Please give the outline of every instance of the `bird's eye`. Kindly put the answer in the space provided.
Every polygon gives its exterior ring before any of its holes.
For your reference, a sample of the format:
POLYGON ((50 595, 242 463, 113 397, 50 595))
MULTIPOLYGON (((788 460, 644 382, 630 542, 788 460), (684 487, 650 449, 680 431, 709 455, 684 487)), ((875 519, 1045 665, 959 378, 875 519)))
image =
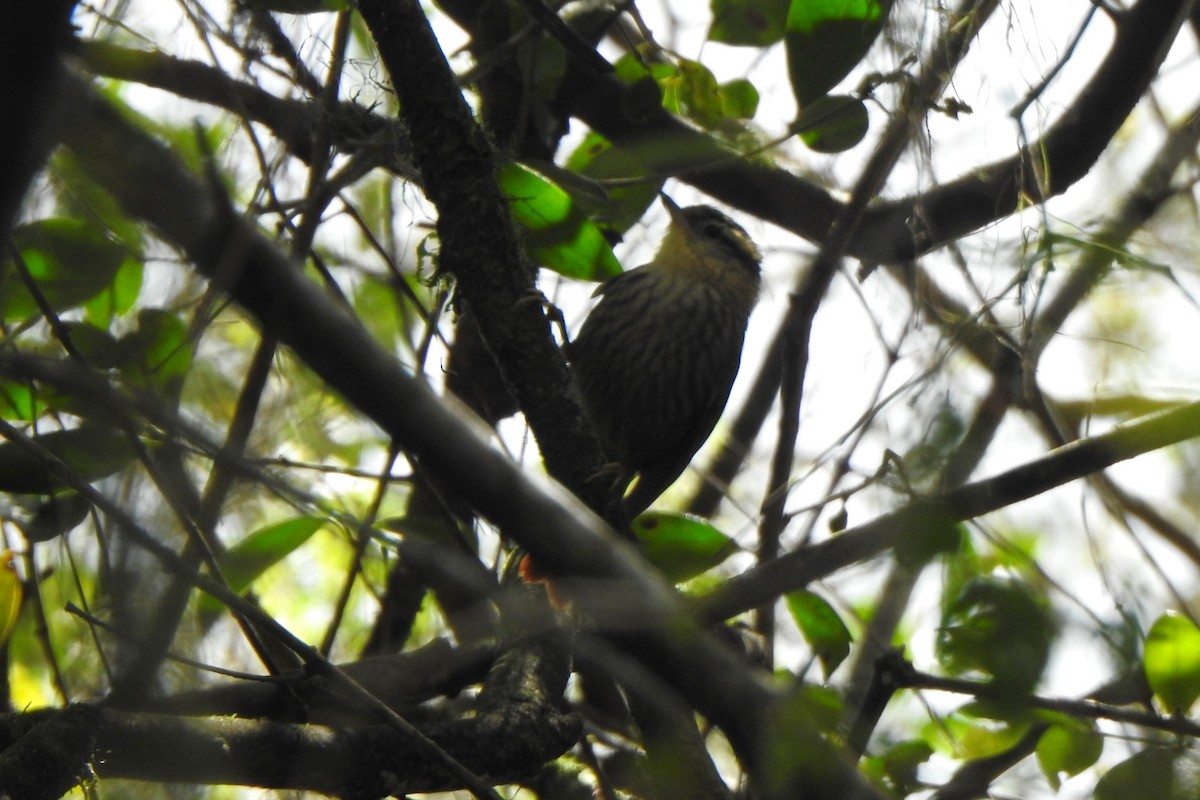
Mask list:
POLYGON ((717 239, 723 236, 724 228, 721 224, 714 222, 710 222, 704 226, 704 233, 708 238, 717 239))

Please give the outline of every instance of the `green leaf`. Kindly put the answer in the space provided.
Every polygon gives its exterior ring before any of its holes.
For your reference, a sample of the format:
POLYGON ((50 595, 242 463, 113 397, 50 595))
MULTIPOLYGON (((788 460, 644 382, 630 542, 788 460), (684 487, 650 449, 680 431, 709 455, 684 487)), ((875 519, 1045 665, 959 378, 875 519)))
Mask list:
POLYGON ((811 591, 800 590, 785 595, 788 609, 804 637, 820 661, 826 678, 839 666, 849 653, 852 636, 841 618, 829 603, 811 591))
POLYGON ((787 16, 785 40, 787 51, 789 75, 794 93, 801 109, 824 95, 841 81, 864 57, 881 30, 891 5, 891 0, 792 0, 787 16))
POLYGON ((1068 719, 1050 726, 1039 739, 1036 750, 1037 759, 1042 772, 1056 792, 1061 784, 1061 776, 1074 777, 1096 763, 1103 751, 1104 741, 1093 721, 1068 719))
POLYGON ((664 91, 664 105, 671 101, 667 107, 707 128, 711 129, 724 119, 722 98, 719 85, 713 73, 699 61, 679 58, 677 78, 660 84, 664 91))
POLYGON ((864 139, 869 126, 868 112, 862 101, 852 97, 841 95, 829 95, 818 99, 804 107, 794 127, 806 145, 815 152, 836 153, 851 149, 864 139))
POLYGON ((942 479, 942 469, 957 448, 966 430, 967 423, 962 414, 947 398, 926 425, 919 441, 903 454, 904 479, 909 486, 932 488, 931 483, 942 479))
POLYGON ((899 742, 887 749, 881 756, 881 769, 888 782, 902 796, 912 793, 920 787, 917 771, 933 754, 933 748, 923 740, 918 739, 899 742))
MULTIPOLYGON (((56 218, 43 220, 18 227, 11 234, 22 261, 50 308, 58 313, 75 307, 96 296, 111 284, 128 255, 125 247, 109 239, 81 220, 56 218)), ((17 263, 5 249, 6 256, 0 263, 0 319, 18 320, 41 312, 19 273, 17 263)))
POLYGON ((726 44, 765 47, 783 39, 790 0, 709 0, 713 20, 708 33, 709 40, 726 44))
POLYGON ((527 232, 526 243, 535 262, 566 276, 588 280, 598 280, 621 272, 621 268, 607 240, 568 193, 529 168, 509 161, 502 166, 498 177, 501 188, 509 200, 512 216, 527 232))
POLYGON ((99 293, 85 303, 86 319, 98 328, 107 328, 113 317, 125 314, 132 308, 140 295, 144 271, 144 265, 141 259, 126 259, 118 270, 112 282, 99 293))
POLYGON ((957 595, 946 600, 936 643, 938 660, 953 674, 981 672, 992 677, 993 685, 1017 697, 1028 693, 1038 681, 1047 662, 1057 626, 1048 601, 1035 587, 1016 579, 981 577, 967 581, 957 595))
POLYGON ((614 148, 610 142, 599 134, 589 132, 566 160, 565 166, 568 170, 593 180, 599 184, 614 182, 607 190, 604 198, 597 200, 584 199, 589 215, 612 241, 621 236, 640 220, 657 197, 663 185, 663 179, 639 180, 645 173, 645 165, 624 148, 614 148))
POLYGON ((828 763, 823 763, 830 753, 828 746, 821 738, 820 732, 831 733, 836 730, 841 720, 844 707, 839 693, 829 688, 797 682, 794 688, 773 705, 762 732, 764 773, 759 775, 771 796, 791 796, 795 790, 784 787, 796 787, 796 776, 828 775, 828 763))
MULTIPOLYGON (((647 65, 632 52, 618 60, 615 66, 618 76, 635 87, 638 82, 653 79, 658 89, 654 100, 661 100, 662 107, 674 114, 688 119, 709 130, 718 129, 730 121, 752 118, 757 109, 759 95, 757 90, 747 79, 738 79, 723 85, 718 84, 715 76, 707 66, 696 60, 677 58, 674 63, 655 61, 647 65)), ((626 116, 633 118, 638 115, 632 111, 627 111, 626 116)))
POLYGON ((961 523, 932 511, 915 521, 895 549, 896 560, 915 568, 924 566, 936 556, 958 553, 964 541, 969 540, 965 526, 961 523))
POLYGON ((328 521, 321 517, 301 516, 270 525, 253 532, 217 559, 229 587, 240 594, 256 579, 269 568, 279 563, 301 545, 308 541, 328 521))
POLYGON ((760 95, 753 83, 746 79, 735 79, 719 87, 722 104, 722 116, 728 119, 752 119, 757 111, 760 95))
MULTIPOLYGON (((105 427, 82 426, 76 429, 53 432, 32 437, 34 441, 66 464, 85 482, 91 483, 113 474, 130 463, 136 456, 134 448, 124 433, 105 427)), ((36 457, 14 442, 2 442, 0 446, 0 491, 21 494, 49 494, 63 490, 67 486, 41 464, 36 457)))
POLYGON ((1132 798, 1152 798, 1156 800, 1194 800, 1200 796, 1200 759, 1194 751, 1182 750, 1147 749, 1108 770, 1097 783, 1093 795, 1094 800, 1128 800, 1132 798))
POLYGON ((1200 694, 1200 631, 1190 619, 1174 611, 1168 611, 1155 621, 1147 634, 1143 656, 1146 676, 1152 691, 1171 714, 1186 714, 1200 694))
POLYGON ((15 420, 31 422, 43 412, 45 407, 27 382, 7 381, 0 381, 0 417, 9 420, 15 420))
POLYGON ((684 514, 657 512, 648 512, 639 516, 632 524, 633 532, 641 544, 645 558, 673 583, 679 583, 695 577, 718 565, 740 549, 733 540, 702 519, 684 514))
POLYGON ((104 370, 118 368, 128 359, 125 347, 107 331, 86 323, 66 321, 63 325, 71 344, 87 363, 89 367, 104 370))
POLYGON ((1031 716, 1027 715, 1012 722, 998 723, 991 709, 995 709, 995 704, 988 708, 973 703, 963 707, 948 716, 941 716, 925 725, 921 732, 922 738, 934 746, 937 751, 957 759, 976 759, 990 757, 1011 749, 1028 731, 1031 723, 1031 716), (981 716, 975 712, 983 712, 986 716, 981 716))
POLYGON ((129 359, 126 364, 127 375, 135 382, 147 383, 163 388, 169 395, 174 395, 179 391, 192 363, 193 351, 186 324, 177 314, 161 309, 145 309, 138 313, 138 330, 120 339, 121 346, 127 351, 129 359))

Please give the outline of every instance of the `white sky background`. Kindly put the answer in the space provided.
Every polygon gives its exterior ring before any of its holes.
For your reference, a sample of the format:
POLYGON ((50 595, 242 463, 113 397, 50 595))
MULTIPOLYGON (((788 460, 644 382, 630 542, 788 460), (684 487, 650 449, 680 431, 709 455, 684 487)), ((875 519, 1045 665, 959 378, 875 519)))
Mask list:
MULTIPOLYGON (((905 195, 1013 153, 1018 134, 1008 112, 1058 61, 1091 4, 1086 0, 1013 0, 988 22, 949 92, 974 110, 956 120, 934 114, 927 119, 932 162, 909 153, 886 186, 888 196, 905 195)), ((1060 399, 1124 391, 1190 399, 1200 396, 1194 343, 1200 340, 1200 314, 1166 283, 1120 276, 1106 284, 1045 353, 1038 376, 1045 391, 1060 399), (1123 313, 1124 293, 1136 282, 1137 330, 1155 345, 1131 359, 1127 330, 1112 327, 1123 313), (1111 342, 1097 344, 1097 332, 1115 330, 1111 342), (1095 313, 1110 313, 1114 319, 1097 321, 1095 313)), ((881 270, 856 288, 849 279, 859 265, 850 262, 818 314, 806 389, 796 476, 838 440, 866 409, 884 362, 869 319, 881 320, 893 343, 910 322, 903 292, 881 270)), ((1114 532, 1077 483, 1016 507, 991 527, 1053 531, 1053 540, 1038 559, 1056 580, 1102 615, 1111 613, 1113 596, 1099 581, 1098 567, 1086 560, 1085 518, 1103 542, 1122 599, 1158 609, 1171 601, 1123 533, 1114 532)), ((660 4, 644 1, 638 6, 660 43, 713 69, 719 81, 748 76, 764 95, 755 121, 771 137, 782 133, 794 115, 782 45, 766 52, 704 43, 708 4, 676 0, 669 19, 660 4)), ((1120 159, 1106 158, 1090 175, 1046 207, 1057 231, 1065 233, 1094 224, 1126 190, 1162 138, 1156 110, 1142 104, 1120 136, 1120 159)), ((789 291, 814 248, 808 243, 743 214, 736 215, 766 252, 764 297, 753 321, 733 406, 757 370, 757 357, 778 320, 789 291)), ((924 389, 910 409, 907 394, 889 406, 878 430, 855 452, 854 467, 865 475, 877 469, 885 447, 902 453, 920 438, 913 425, 946 394, 966 414, 987 384, 981 373, 955 358, 946 377, 924 389)), ((1003 222, 962 242, 972 275, 989 298, 1002 292, 1016 272, 1019 242, 1035 235, 1042 213, 1036 210, 1003 222)), ((1023 116, 1031 139, 1053 121, 1106 52, 1111 25, 1099 14, 1065 69, 1023 116)), ((1195 102, 1200 73, 1191 36, 1183 35, 1155 87, 1161 112, 1172 121, 1195 102)), ((136 4, 126 22, 184 57, 208 60, 173 4, 136 4), (177 35, 159 36, 164 27, 177 35)), ((1152 455, 1116 468, 1110 473, 1126 487, 1171 507, 1179 465, 1171 455, 1152 455)), ((1108 675, 1094 641, 1065 651, 1047 681, 1047 694, 1078 695, 1108 675)), ((837 185, 851 186, 870 151, 869 142, 839 156, 819 156, 790 141, 781 148, 780 158, 801 170, 832 175, 837 185)), ((1006 423, 977 477, 1019 464, 1044 452, 1043 440, 1019 422, 1006 423)), ((1133 247, 1173 269, 1177 278, 1198 298, 1194 241, 1155 241, 1143 234, 1133 247)), ((910 377, 939 338, 935 330, 919 324, 908 331, 901 352, 907 356, 887 380, 889 391, 910 377)), ((665 214, 656 207, 617 252, 628 267, 644 262, 665 225, 665 214)), ((592 287, 546 279, 544 286, 576 331, 592 287)), ((1150 549, 1187 597, 1196 589, 1193 570, 1146 536, 1150 549)), ((332 27, 327 16, 284 19, 288 31, 308 31, 308 48, 325 48, 332 27)), ((862 523, 895 498, 877 492, 850 502, 850 524, 862 523)), ((911 650, 920 668, 936 671, 931 652, 933 630, 915 630, 911 650)), ((750 473, 734 487, 738 498, 752 513, 765 475, 750 473)), ((831 581, 834 596, 870 597, 876 588, 852 577, 831 581)), ((790 509, 818 499, 828 487, 820 473, 799 486, 790 509)), ((922 261, 938 279, 959 287, 955 268, 941 252, 922 261)), ((161 113, 164 94, 130 87, 127 97, 153 114, 161 113)), ((936 620, 936 587, 931 581, 911 611, 936 620)), ((752 545, 753 521, 728 511, 723 522, 752 545)), ((1009 291, 994 310, 1003 320, 1018 322, 1022 311, 1009 291)), ((693 189, 674 182, 666 187, 681 204, 705 201, 693 189)), ((1090 797, 1091 779, 1067 783, 1059 798, 1090 797)), ((439 29, 448 52, 464 42, 460 32, 448 23, 439 29)), ((881 128, 886 110, 871 104, 873 132, 881 128)), ((1165 225, 1163 235, 1193 232, 1187 225, 1165 225)), ((519 450, 523 432, 511 425, 509 443, 519 450)), ((872 69, 895 69, 889 54, 872 69)), ((179 112, 191 119, 198 108, 188 105, 179 112)), ((773 438, 774 420, 764 430, 764 442, 773 438)), ((1111 739, 1105 759, 1120 753, 1111 739)), ((221 5, 212 10, 217 20, 227 19, 221 5)), ((1071 266, 1066 258, 1057 265, 1061 275, 1071 266)), ((842 88, 854 88, 857 73, 842 88)))

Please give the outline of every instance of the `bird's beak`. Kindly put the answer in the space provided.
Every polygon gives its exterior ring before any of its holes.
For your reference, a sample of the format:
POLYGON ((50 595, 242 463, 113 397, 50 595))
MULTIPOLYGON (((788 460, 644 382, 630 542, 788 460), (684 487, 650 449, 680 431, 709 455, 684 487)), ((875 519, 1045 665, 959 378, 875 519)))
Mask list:
POLYGON ((683 215, 682 210, 669 196, 664 193, 660 192, 660 200, 668 212, 674 225, 686 231, 690 231, 690 227, 683 215))

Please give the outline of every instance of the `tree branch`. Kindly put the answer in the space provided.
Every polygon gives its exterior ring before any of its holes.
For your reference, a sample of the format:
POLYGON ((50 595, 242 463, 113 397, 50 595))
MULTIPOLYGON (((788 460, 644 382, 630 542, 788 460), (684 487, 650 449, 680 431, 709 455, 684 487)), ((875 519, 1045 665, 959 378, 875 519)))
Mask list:
MULTIPOLYGON (((1122 15, 1111 49, 1084 90, 1045 134, 1024 152, 972 169, 959 178, 914 196, 876 204, 867 211, 848 253, 871 264, 902 263, 1004 217, 1030 198, 1041 201, 1065 191, 1089 171, 1151 82, 1192 5, 1191 0, 1142 0, 1122 15)), ((632 154, 650 172, 676 176, 721 201, 772 222, 811 241, 823 242, 842 205, 824 190, 785 171, 746 161, 726 146, 692 128, 662 109, 637 102, 634 89, 612 77, 598 76, 593 91, 583 97, 576 113, 584 122, 632 154)))
POLYGON ((472 115, 420 6, 415 0, 362 0, 358 8, 369 26, 390 76, 412 136, 415 160, 423 175, 425 192, 438 208, 439 267, 455 277, 460 299, 466 303, 538 441, 548 472, 593 508, 602 511, 615 500, 603 481, 592 480, 606 461, 581 408, 580 401, 563 358, 553 340, 535 283, 535 271, 528 263, 514 233, 508 207, 496 181, 497 164, 493 150, 472 115))
POLYGON ((737 576, 696 602, 701 619, 716 621, 741 613, 844 567, 870 559, 888 549, 916 542, 935 524, 969 519, 1000 509, 1100 471, 1123 460, 1200 436, 1200 403, 1193 403, 1118 427, 1108 433, 1076 441, 1052 451, 1044 457, 1024 464, 991 478, 972 483, 931 498, 919 500, 862 525, 847 529, 830 540, 794 551, 737 576))
MULTIPOLYGON (((19 795, 24 800, 54 800, 82 777, 88 764, 99 777, 307 790, 349 799, 461 789, 462 781, 388 725, 368 725, 332 728, 308 723, 298 724, 226 717, 190 718, 140 712, 132 713, 91 706, 74 707, 0 716, 0 786, 10 791, 24 776, 34 775, 46 783, 19 795), (33 761, 20 755, 46 755, 33 761), (85 743, 89 746, 62 746, 67 743, 85 743)), ((553 703, 540 706, 512 705, 486 710, 469 718, 425 726, 426 735, 471 770, 495 783, 510 783, 532 775, 571 746, 579 736, 577 717, 560 713, 553 703)))
POLYGON ((123 47, 107 42, 89 40, 76 42, 75 52, 86 68, 95 74, 119 80, 134 82, 168 91, 179 97, 212 105, 266 126, 298 158, 307 163, 313 160, 313 136, 322 126, 321 116, 325 115, 330 140, 342 153, 356 153, 371 147, 378 157, 379 164, 399 176, 415 181, 418 173, 409 160, 410 148, 404 128, 398 121, 386 119, 355 103, 339 101, 330 115, 322 98, 307 100, 280 98, 256 86, 237 80, 222 70, 198 61, 177 58, 166 54, 123 47))

